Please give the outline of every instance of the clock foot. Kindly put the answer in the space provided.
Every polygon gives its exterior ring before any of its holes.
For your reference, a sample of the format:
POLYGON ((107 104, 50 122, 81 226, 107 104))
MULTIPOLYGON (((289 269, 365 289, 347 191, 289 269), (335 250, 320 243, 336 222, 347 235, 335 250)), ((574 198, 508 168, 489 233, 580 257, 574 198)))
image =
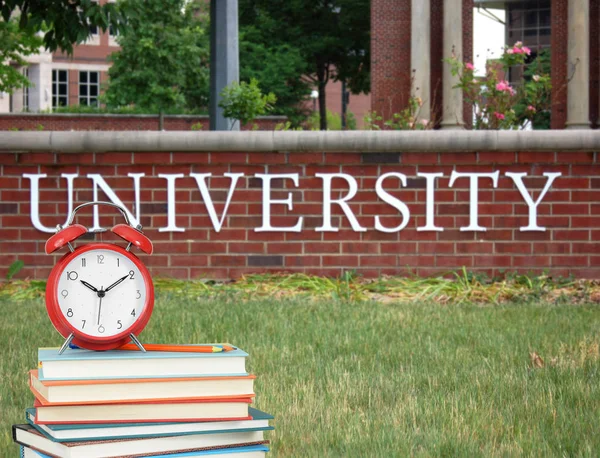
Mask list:
POLYGON ((132 332, 130 335, 131 339, 136 346, 143 352, 146 352, 146 350, 139 340, 138 339, 132 332))
POLYGON ((74 334, 72 332, 67 338, 60 349, 58 353, 59 355, 63 353, 69 345, 73 339, 74 338, 74 334))

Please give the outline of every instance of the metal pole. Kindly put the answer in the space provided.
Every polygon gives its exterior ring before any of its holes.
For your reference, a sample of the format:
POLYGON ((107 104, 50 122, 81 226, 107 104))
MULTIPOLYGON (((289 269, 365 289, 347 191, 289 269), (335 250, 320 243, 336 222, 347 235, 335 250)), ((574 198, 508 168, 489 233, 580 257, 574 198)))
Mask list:
POLYGON ((221 90, 235 81, 239 81, 239 56, 238 33, 238 0, 211 0, 210 5, 210 89, 209 106, 210 130, 239 130, 239 121, 225 118, 222 109, 218 106, 221 90))

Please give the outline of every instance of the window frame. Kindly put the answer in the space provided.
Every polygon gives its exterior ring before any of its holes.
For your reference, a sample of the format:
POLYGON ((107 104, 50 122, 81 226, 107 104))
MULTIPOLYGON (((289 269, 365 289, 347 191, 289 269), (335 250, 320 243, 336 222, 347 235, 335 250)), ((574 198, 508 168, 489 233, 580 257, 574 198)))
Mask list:
POLYGON ((100 83, 100 71, 80 70, 78 73, 78 105, 92 106, 99 107, 100 83), (94 96, 90 95, 90 90, 92 86, 96 86, 96 95, 94 96), (92 84, 90 76, 92 74, 96 74, 97 78, 95 83, 92 84), (87 95, 82 95, 81 90, 82 86, 87 87, 87 95), (86 81, 82 83, 81 78, 82 74, 86 74, 86 81), (82 104, 82 99, 86 99, 86 103, 82 104), (90 103, 93 100, 95 100, 95 104, 90 103))
POLYGON ((59 108, 62 106, 69 106, 69 71, 66 69, 52 69, 52 109, 59 108), (66 86, 66 95, 60 95, 60 91, 59 89, 61 84, 66 86), (61 82, 60 79, 59 72, 65 72, 66 78, 66 82, 61 82), (64 98, 66 101, 65 105, 61 105, 59 102, 61 98, 64 98))

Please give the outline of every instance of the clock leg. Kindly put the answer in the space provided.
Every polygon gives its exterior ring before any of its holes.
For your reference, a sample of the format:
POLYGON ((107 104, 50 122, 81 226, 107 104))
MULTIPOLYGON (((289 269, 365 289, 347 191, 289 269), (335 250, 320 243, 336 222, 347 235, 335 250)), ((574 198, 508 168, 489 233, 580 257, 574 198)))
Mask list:
POLYGON ((146 350, 139 340, 138 339, 132 332, 130 335, 131 339, 136 346, 143 352, 146 352, 146 350))
POLYGON ((73 339, 74 338, 74 334, 72 332, 67 338, 61 347, 58 353, 59 355, 63 353, 69 345, 73 339))

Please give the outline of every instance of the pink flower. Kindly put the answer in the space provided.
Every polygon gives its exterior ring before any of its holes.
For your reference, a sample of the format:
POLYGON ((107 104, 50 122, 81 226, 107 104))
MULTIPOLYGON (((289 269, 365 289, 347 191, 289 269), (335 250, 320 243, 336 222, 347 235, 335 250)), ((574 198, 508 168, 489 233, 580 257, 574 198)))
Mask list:
POLYGON ((505 52, 508 54, 512 54, 514 53, 513 50, 514 49, 509 49, 505 52))
POLYGON ((523 52, 522 48, 520 48, 515 46, 512 50, 514 54, 522 54, 523 52))
POLYGON ((523 52, 527 55, 530 55, 531 53, 531 52, 530 48, 529 48, 525 46, 522 47, 523 52))
POLYGON ((505 119, 505 115, 503 114, 498 112, 494 112, 494 116, 499 120, 503 120, 505 119))
POLYGON ((475 70, 474 69, 474 65, 471 63, 466 63, 465 66, 465 68, 471 71, 475 70))
POLYGON ((536 108, 534 106, 530 105, 527 108, 527 110, 533 113, 537 112, 536 111, 536 108))
POLYGON ((422 118, 421 123, 423 127, 427 127, 429 123, 429 121, 425 119, 423 119, 422 118))
POLYGON ((522 47, 523 43, 521 41, 517 41, 514 45, 516 47, 522 47))

